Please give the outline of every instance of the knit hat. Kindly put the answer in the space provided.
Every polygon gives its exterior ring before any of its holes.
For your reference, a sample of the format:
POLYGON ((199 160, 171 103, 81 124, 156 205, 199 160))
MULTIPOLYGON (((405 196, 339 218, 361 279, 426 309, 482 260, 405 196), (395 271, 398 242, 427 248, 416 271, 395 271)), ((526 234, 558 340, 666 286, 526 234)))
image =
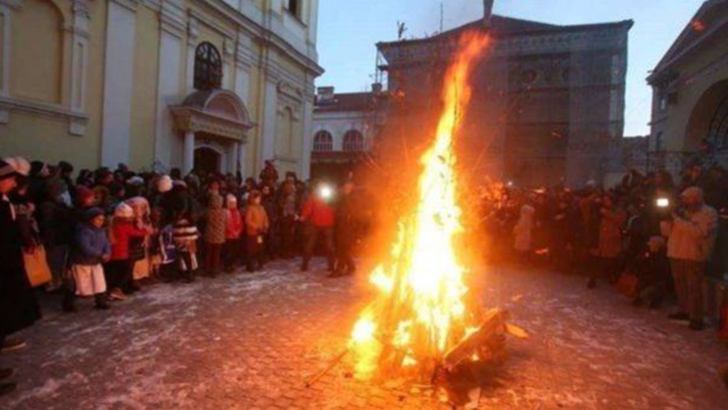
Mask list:
POLYGON ((27 159, 18 156, 19 157, 8 158, 15 164, 13 165, 20 176, 29 176, 31 168, 31 164, 29 163, 27 159))
POLYGON ((134 216, 134 212, 132 208, 132 207, 127 204, 122 202, 116 207, 114 212, 114 216, 120 218, 133 218, 134 216))
POLYGON ((171 191, 173 187, 173 183, 171 177, 167 175, 162 175, 159 179, 157 183, 157 190, 161 193, 165 193, 171 191))
POLYGON ((693 186, 686 189, 681 193, 681 197, 690 198, 698 198, 702 200, 704 196, 703 190, 697 186, 693 186))
POLYGON ((104 215, 104 211, 101 209, 97 207, 92 207, 84 212, 84 217, 86 221, 90 221, 95 218, 99 216, 104 215))
POLYGON ((21 157, 7 157, 3 160, 15 170, 17 175, 22 176, 28 176, 31 168, 30 164, 25 158, 21 157))
POLYGON ((127 184, 134 186, 140 186, 144 185, 144 180, 142 177, 138 176, 134 176, 127 180, 127 184))
POLYGON ((0 180, 3 180, 12 177, 18 176, 18 173, 14 165, 10 163, 6 160, 0 160, 0 180))

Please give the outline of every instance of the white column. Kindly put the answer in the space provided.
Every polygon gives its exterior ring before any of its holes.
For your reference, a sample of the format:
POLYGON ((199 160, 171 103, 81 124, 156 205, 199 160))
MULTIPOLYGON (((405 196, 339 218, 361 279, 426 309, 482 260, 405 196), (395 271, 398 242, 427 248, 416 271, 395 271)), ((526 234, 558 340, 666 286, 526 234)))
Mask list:
POLYGON ((188 95, 194 91, 194 67, 196 46, 199 33, 198 25, 197 21, 194 17, 190 17, 187 30, 187 50, 186 73, 186 91, 188 95))
POLYGON ((301 178, 305 180, 310 177, 311 155, 313 148, 312 142, 313 138, 312 134, 313 132, 313 105, 312 100, 313 96, 306 93, 304 98, 303 139, 303 144, 300 161, 301 167, 300 174, 301 178))
POLYGON ((134 3, 109 1, 108 7, 105 56, 103 112, 101 161, 102 165, 113 167, 122 162, 127 163, 129 159, 131 124, 133 78, 134 72, 134 59, 136 16, 134 3))
POLYGON ((173 130, 173 120, 169 111, 169 106, 179 104, 183 91, 181 77, 182 72, 181 61, 183 42, 179 31, 164 24, 160 34, 160 48, 159 57, 155 146, 155 161, 164 168, 179 167, 184 161, 184 155, 180 149, 179 137, 173 130))
POLYGON ((194 167, 194 159, 195 139, 195 135, 194 131, 185 131, 184 144, 183 177, 190 173, 194 167))
POLYGON ((228 165, 227 172, 230 172, 234 174, 237 173, 239 160, 238 161, 239 149, 240 142, 234 142, 228 150, 228 154, 230 158, 228 165))
POLYGON ((262 169, 264 161, 274 158, 275 135, 277 107, 277 84, 269 79, 266 79, 265 90, 263 128, 261 136, 261 155, 258 166, 262 169))
POLYGON ((11 22, 12 11, 10 7, 4 3, 0 1, 0 21, 2 21, 3 32, 2 33, 2 42, 0 52, 0 96, 9 96, 9 75, 10 67, 11 45, 11 34, 12 20, 11 22))
MULTIPOLYGON (((0 96, 7 97, 9 96, 9 76, 11 47, 11 28, 12 24, 11 19, 12 13, 11 8, 4 3, 0 1, 0 20, 2 23, 2 33, 0 33, 2 44, 0 44, 0 96)), ((0 108, 0 124, 5 124, 9 122, 9 109, 0 108)))
MULTIPOLYGON (((86 103, 86 95, 88 70, 89 30, 90 16, 86 0, 75 0, 72 7, 74 14, 73 26, 71 29, 72 36, 71 57, 71 77, 70 81, 71 91, 71 109, 76 112, 85 113, 86 103)), ((71 120, 69 127, 69 132, 74 135, 85 135, 86 125, 85 121, 81 121, 71 120)))
POLYGON ((247 143, 239 143, 239 152, 238 156, 240 167, 240 171, 243 178, 248 177, 247 160, 247 143))
POLYGON ((235 63, 234 59, 235 55, 235 40, 229 38, 225 38, 222 51, 223 57, 223 68, 222 89, 233 90, 235 86, 234 76, 235 74, 235 63))

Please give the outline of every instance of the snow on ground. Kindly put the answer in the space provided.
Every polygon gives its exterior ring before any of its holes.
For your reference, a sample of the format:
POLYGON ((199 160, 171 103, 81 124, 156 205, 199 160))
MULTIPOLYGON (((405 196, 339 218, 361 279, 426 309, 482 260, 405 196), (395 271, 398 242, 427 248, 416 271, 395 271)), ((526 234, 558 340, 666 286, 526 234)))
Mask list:
MULTIPOLYGON (((427 391, 394 384, 379 385, 352 380, 348 361, 336 367, 310 389, 303 387, 306 379, 324 367, 344 346, 358 311, 368 298, 363 274, 356 278, 327 279, 320 264, 313 272, 301 273, 293 262, 271 264, 264 272, 225 274, 214 279, 202 278, 192 284, 156 284, 125 302, 115 303, 111 312, 92 311, 90 301, 79 301, 79 314, 59 314, 56 301, 44 300, 46 319, 23 333, 29 346, 21 352, 2 357, 0 364, 16 367, 19 391, 0 399, 0 408, 47 409, 154 409, 385 408, 442 408, 427 391)), ((683 325, 665 320, 666 312, 635 309, 609 287, 588 292, 583 279, 550 273, 495 268, 487 270, 480 278, 483 304, 509 308, 513 322, 529 330, 529 340, 509 340, 510 360, 482 392, 481 408, 546 409, 728 409, 728 393, 717 377, 717 365, 728 363, 728 349, 711 332, 693 333, 683 325)))

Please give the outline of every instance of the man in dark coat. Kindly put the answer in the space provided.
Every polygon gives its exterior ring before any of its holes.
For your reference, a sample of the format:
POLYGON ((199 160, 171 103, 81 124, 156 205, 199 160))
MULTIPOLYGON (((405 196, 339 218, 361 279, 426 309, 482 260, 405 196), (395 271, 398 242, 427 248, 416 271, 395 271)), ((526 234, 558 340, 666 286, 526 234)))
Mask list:
POLYGON ((355 262, 352 255, 353 249, 357 242, 359 230, 358 225, 358 215, 354 191, 354 186, 353 182, 349 181, 342 186, 342 195, 336 208, 334 236, 335 236, 336 270, 329 277, 338 277, 352 274, 355 270, 355 262))
MULTIPOLYGON (((28 279, 24 266, 22 244, 16 218, 16 213, 8 198, 9 194, 15 189, 18 172, 10 160, 6 161, 0 159, 0 228, 0 282, 0 344, 8 336, 31 325, 40 318, 40 311, 28 279)), ((15 389, 15 383, 0 383, 0 396, 15 389)), ((0 380, 8 377, 12 374, 12 370, 0 369, 0 380)))

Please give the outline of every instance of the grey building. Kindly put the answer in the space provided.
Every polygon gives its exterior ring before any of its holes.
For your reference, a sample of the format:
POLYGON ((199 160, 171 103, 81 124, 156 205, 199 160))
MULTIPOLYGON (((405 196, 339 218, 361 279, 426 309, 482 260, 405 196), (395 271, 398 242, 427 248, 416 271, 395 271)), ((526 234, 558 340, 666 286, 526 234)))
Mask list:
POLYGON ((633 21, 598 24, 563 26, 492 15, 487 11, 484 17, 463 26, 423 39, 413 39, 377 44, 381 59, 379 68, 390 95, 394 96, 388 116, 388 134, 383 135, 395 143, 404 132, 409 140, 427 137, 439 118, 441 86, 444 72, 461 35, 470 30, 487 31, 492 39, 489 48, 472 77, 474 92, 458 143, 461 162, 474 169, 476 175, 512 181, 523 186, 552 185, 562 179, 571 186, 581 185, 589 179, 603 180, 608 171, 608 147, 623 136, 628 37, 633 21))

